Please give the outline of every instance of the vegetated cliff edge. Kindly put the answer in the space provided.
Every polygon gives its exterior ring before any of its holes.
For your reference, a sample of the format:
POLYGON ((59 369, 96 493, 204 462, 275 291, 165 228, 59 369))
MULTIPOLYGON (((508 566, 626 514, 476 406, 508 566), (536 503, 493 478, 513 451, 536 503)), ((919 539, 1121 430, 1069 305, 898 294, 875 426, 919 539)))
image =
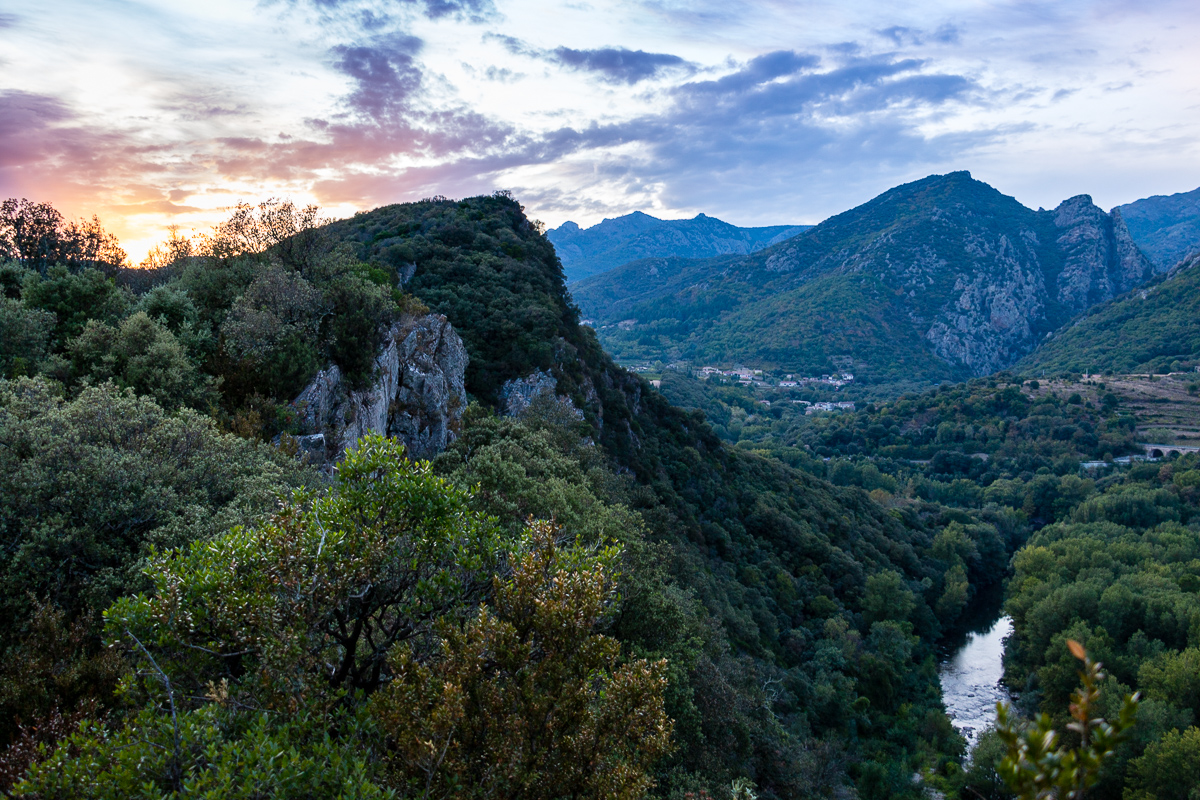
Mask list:
POLYGON ((1085 194, 1068 199, 1053 211, 1033 211, 962 171, 898 186, 863 205, 832 218, 806 232, 750 256, 702 260, 654 259, 633 263, 578 283, 572 290, 585 315, 597 321, 603 342, 619 358, 701 359, 778 366, 800 371, 829 369, 831 356, 852 356, 859 376, 879 382, 908 379, 937 380, 987 374, 1014 364, 1048 334, 1080 312, 1145 282, 1159 271, 1136 247, 1119 212, 1104 213, 1085 194))
POLYGON ((515 201, 502 195, 389 206, 330 225, 328 232, 355 247, 360 258, 406 278, 406 289, 453 325, 469 355, 465 384, 468 393, 497 409, 507 404, 502 390, 507 382, 540 373, 553 377, 556 391, 580 411, 613 469, 634 479, 630 501, 647 525, 653 550, 676 584, 662 589, 698 597, 713 619, 715 644, 668 643, 678 628, 667 620, 621 620, 617 632, 634 652, 675 653, 682 673, 675 687, 681 734, 677 768, 710 775, 754 773, 764 796, 796 796, 811 779, 805 747, 827 736, 838 753, 826 765, 834 776, 848 769, 861 786, 907 785, 922 755, 892 742, 899 714, 926 713, 947 748, 952 737, 938 708, 933 649, 940 627, 932 608, 945 589, 944 570, 930 554, 931 533, 920 520, 882 509, 859 490, 837 488, 798 470, 724 445, 699 415, 672 406, 644 380, 615 365, 572 305, 553 246, 528 221, 515 201), (771 700, 762 695, 764 680, 788 687, 771 700), (822 653, 837 650, 836 666, 822 653))
POLYGON ((637 211, 584 229, 569 221, 545 234, 552 243, 563 265, 566 279, 571 283, 635 260, 651 257, 702 258, 730 254, 748 254, 789 238, 811 227, 807 225, 787 225, 741 228, 704 214, 685 220, 663 220, 637 211))
POLYGON ((303 435, 299 445, 318 462, 332 462, 364 436, 372 433, 401 439, 411 459, 430 459, 455 440, 466 404, 465 373, 468 358, 462 341, 443 315, 430 314, 423 316, 405 315, 389 330, 377 359, 374 379, 365 389, 351 390, 343 381, 340 369, 332 364, 318 373, 294 401, 303 435))

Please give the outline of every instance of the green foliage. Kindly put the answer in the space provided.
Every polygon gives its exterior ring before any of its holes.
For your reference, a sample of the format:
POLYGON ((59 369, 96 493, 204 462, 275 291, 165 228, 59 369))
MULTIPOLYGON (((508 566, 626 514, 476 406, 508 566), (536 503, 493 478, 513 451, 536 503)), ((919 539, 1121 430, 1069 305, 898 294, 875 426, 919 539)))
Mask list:
POLYGON ((112 381, 122 388, 131 388, 140 395, 150 397, 162 407, 172 411, 184 405, 202 407, 214 397, 210 378, 199 372, 183 346, 171 331, 142 310, 123 320, 117 329, 96 320, 89 320, 85 328, 69 345, 74 377, 94 384, 112 381))
POLYGON ((55 339, 60 346, 81 333, 88 321, 93 319, 105 322, 115 322, 125 314, 129 304, 127 296, 119 290, 114 281, 98 270, 88 269, 78 273, 70 273, 64 265, 50 268, 46 278, 32 273, 26 278, 23 290, 23 302, 29 308, 52 312, 56 316, 55 339))
POLYGON ((512 576, 496 585, 495 611, 484 608, 462 627, 448 622, 439 626, 439 640, 428 655, 402 644, 390 659, 396 676, 371 702, 394 751, 391 760, 400 783, 425 797, 620 798, 641 797, 653 783, 647 771, 669 747, 671 726, 663 707, 666 662, 622 661, 620 642, 597 632, 615 594, 614 577, 619 550, 561 546, 555 541, 561 532, 548 522, 533 523, 518 550, 510 556, 512 576))
POLYGON ((0 376, 11 378, 34 374, 49 353, 51 338, 57 319, 50 311, 28 308, 13 298, 1 298, 0 303, 0 376))
POLYGON ((344 690, 374 690, 386 676, 384 658, 393 645, 428 630, 434 620, 461 610, 479 591, 480 572, 486 576, 497 546, 490 522, 468 510, 466 496, 428 472, 427 465, 406 461, 402 446, 379 437, 366 437, 339 465, 333 490, 322 496, 300 494, 260 526, 242 527, 157 560, 148 572, 156 591, 119 601, 106 613, 106 625, 112 640, 151 642, 164 669, 187 676, 199 693, 207 681, 237 680, 236 692, 249 694, 255 706, 291 710, 344 690))
POLYGON ((1144 754, 1131 763, 1130 790, 1126 795, 1131 800, 1195 800, 1200 792, 1200 730, 1194 726, 1182 731, 1171 730, 1160 740, 1148 746, 1144 754))
POLYGON ((171 416, 153 401, 107 385, 85 389, 76 399, 65 400, 42 378, 0 382, 0 491, 4 499, 2 522, 6 543, 0 567, 6 641, 11 642, 33 607, 29 595, 49 600, 68 612, 70 618, 103 610, 118 596, 146 585, 141 571, 151 550, 180 546, 248 521, 271 506, 280 488, 302 482, 305 474, 298 465, 271 448, 219 433, 212 421, 187 410, 171 416))
POLYGON ((503 381, 555 365, 557 339, 566 333, 569 341, 576 338, 577 313, 563 286, 562 271, 551 245, 525 217, 519 204, 505 194, 454 201, 440 199, 385 207, 332 224, 327 229, 330 236, 354 244, 358 257, 404 279, 405 288, 437 312, 445 314, 463 339, 470 357, 467 374, 467 389, 477 397, 494 402, 503 381))
POLYGON ((32 800, 159 800, 163 798, 228 798, 232 800, 306 800, 318 797, 336 797, 348 800, 375 800, 397 796, 375 782, 380 752, 371 748, 373 724, 365 715, 336 712, 331 715, 294 714, 278 715, 230 708, 217 701, 173 718, 149 707, 113 729, 92 721, 31 770, 25 781, 16 787, 12 796, 32 800))
POLYGON ((1072 695, 1070 709, 1072 721, 1067 727, 1080 739, 1077 747, 1057 746, 1059 737, 1048 714, 1041 714, 1032 725, 1025 725, 1013 716, 1010 707, 1003 703, 997 703, 997 734, 1009 750, 999 766, 999 772, 1022 800, 1037 800, 1054 797, 1070 800, 1081 797, 1085 791, 1097 782, 1102 764, 1112 755, 1134 725, 1139 699, 1138 695, 1126 695, 1117 719, 1108 722, 1096 712, 1100 694, 1099 685, 1105 677, 1098 662, 1091 661, 1080 643, 1069 641, 1071 654, 1084 663, 1080 673, 1081 685, 1072 695))

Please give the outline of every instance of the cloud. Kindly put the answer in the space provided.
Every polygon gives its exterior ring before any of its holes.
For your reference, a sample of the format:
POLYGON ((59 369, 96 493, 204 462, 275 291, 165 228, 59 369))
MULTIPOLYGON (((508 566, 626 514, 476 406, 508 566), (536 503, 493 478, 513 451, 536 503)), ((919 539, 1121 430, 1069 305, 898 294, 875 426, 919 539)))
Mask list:
MULTIPOLYGON (((496 11, 493 0, 393 0, 389 3, 376 3, 386 8, 399 6, 411 8, 431 19, 453 18, 474 22, 481 22, 495 15, 496 11)), ((387 15, 378 15, 375 8, 360 8, 364 3, 360 0, 310 0, 313 6, 326 12, 347 12, 357 15, 366 23, 363 27, 372 28, 381 26, 373 24, 376 20, 387 21, 387 15)))
POLYGON ((356 87, 346 100, 347 105, 356 112, 377 119, 391 116, 406 107, 407 100, 421 89, 422 73, 414 58, 422 46, 421 40, 408 35, 394 35, 377 39, 368 44, 338 45, 331 49, 334 68, 353 79, 356 87))
POLYGON ((877 31, 878 35, 889 40, 896 46, 919 46, 929 42, 935 42, 941 44, 960 44, 962 30, 954 24, 946 23, 931 32, 905 26, 896 25, 877 31))
POLYGON ((17 15, 9 13, 0 12, 0 29, 10 28, 14 27, 18 24, 19 18, 17 15))
POLYGON ((664 53, 652 53, 620 47, 607 47, 592 49, 575 49, 562 46, 552 49, 539 49, 515 37, 490 33, 484 35, 484 40, 497 42, 513 54, 537 59, 574 70, 595 73, 608 83, 632 85, 644 80, 659 78, 668 73, 693 74, 696 67, 681 57, 664 53))
POLYGON ((650 53, 640 50, 633 51, 623 48, 604 48, 588 50, 578 50, 559 46, 551 52, 552 60, 570 68, 600 73, 607 82, 633 84, 640 81, 659 77, 664 72, 675 70, 690 70, 690 64, 680 57, 662 53, 650 53))

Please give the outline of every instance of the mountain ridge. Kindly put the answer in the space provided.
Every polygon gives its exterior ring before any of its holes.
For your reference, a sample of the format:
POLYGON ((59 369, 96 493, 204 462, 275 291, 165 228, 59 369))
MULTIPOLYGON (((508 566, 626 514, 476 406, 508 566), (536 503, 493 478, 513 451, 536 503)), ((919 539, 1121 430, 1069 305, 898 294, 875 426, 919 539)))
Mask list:
POLYGON ((1108 214, 1094 205, 1088 195, 1075 195, 1050 211, 1033 211, 962 170, 898 186, 799 235, 748 256, 699 260, 665 259, 635 262, 580 282, 571 288, 585 316, 596 320, 603 342, 620 358, 707 359, 803 369, 828 368, 829 357, 853 356, 859 372, 880 383, 908 376, 933 381, 987 374, 1014 364, 1048 334, 1080 312, 1120 294, 1162 272, 1138 250, 1119 212, 1108 214))
POLYGON ((807 225, 783 225, 760 227, 739 227, 702 213, 691 219, 663 220, 638 211, 620 217, 609 219, 585 229, 570 221, 546 233, 561 260, 568 284, 638 259, 665 256, 699 258, 730 254, 748 254, 809 229, 807 225))
POLYGON ((1200 188, 1192 191, 1166 195, 1157 195, 1135 201, 1118 207, 1138 245, 1160 268, 1169 268, 1178 264, 1190 255, 1200 250, 1200 188))
POLYGON ((1084 372, 1150 373, 1189 370, 1200 361, 1200 252, 1183 260, 1163 276, 1106 303, 1093 307, 1050 336, 1044 343, 1018 363, 1015 368, 1028 374, 1044 371, 1054 374, 1084 372))

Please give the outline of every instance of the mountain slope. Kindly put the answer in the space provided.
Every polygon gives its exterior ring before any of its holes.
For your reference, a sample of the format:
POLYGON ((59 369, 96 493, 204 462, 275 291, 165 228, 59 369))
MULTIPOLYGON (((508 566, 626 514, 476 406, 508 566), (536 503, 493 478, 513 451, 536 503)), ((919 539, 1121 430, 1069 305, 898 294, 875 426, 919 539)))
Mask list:
POLYGON ((563 265, 568 282, 576 281, 638 259, 653 257, 703 258, 727 254, 748 254, 807 230, 810 226, 779 226, 741 228, 703 214, 689 220, 661 220, 640 211, 619 218, 607 219, 591 228, 583 229, 571 221, 547 232, 546 237, 552 242, 563 265))
MULTIPOLYGON (((650 553, 673 579, 663 596, 699 600, 712 621, 707 640, 682 642, 685 658, 675 669, 671 692, 677 698, 679 751, 670 781, 700 776, 727 785, 731 775, 752 774, 764 797, 802 796, 815 782, 850 769, 864 798, 911 795, 911 776, 923 759, 915 741, 896 739, 900 719, 925 719, 942 750, 952 746, 938 701, 933 649, 940 627, 932 608, 944 590, 943 570, 930 554, 931 533, 917 517, 887 512, 859 490, 837 488, 783 464, 724 445, 699 414, 674 407, 645 381, 614 364, 588 327, 579 325, 553 249, 509 198, 501 196, 388 206, 329 226, 330 233, 353 246, 365 262, 410 276, 406 286, 434 310, 447 315, 471 354, 466 388, 495 407, 501 382, 544 369, 556 379, 558 391, 582 411, 591 436, 613 468, 629 479, 630 504, 648 528, 650 553), (813 764, 805 748, 826 748, 825 739, 851 754, 846 766, 813 764), (763 694, 764 681, 779 681, 785 688, 773 701, 763 694), (828 652, 847 653, 831 664, 828 652)), ((626 621, 630 650, 655 655, 680 626, 665 603, 665 617, 626 621)))
POLYGON ((903 185, 790 239, 749 256, 696 260, 642 260, 583 281, 571 288, 585 316, 595 320, 602 341, 619 359, 644 358, 717 360, 800 370, 829 368, 829 356, 852 356, 857 374, 874 381, 937 380, 990 373, 1015 363, 1047 334, 1080 312, 1151 279, 1156 267, 1136 248, 1119 214, 1107 215, 1083 195, 1068 199, 1053 211, 1033 211, 962 171, 903 185))
POLYGON ((1054 334, 1052 338, 1020 362, 1017 368, 1031 374, 1045 371, 1052 373, 1114 370, 1119 373, 1176 371, 1191 368, 1200 361, 1200 253, 1189 258, 1164 279, 1112 302, 1097 307, 1071 325, 1054 334))
POLYGON ((1139 247, 1161 270, 1173 267, 1190 254, 1200 250, 1200 188, 1192 191, 1168 196, 1155 196, 1118 207, 1132 236, 1139 247))

